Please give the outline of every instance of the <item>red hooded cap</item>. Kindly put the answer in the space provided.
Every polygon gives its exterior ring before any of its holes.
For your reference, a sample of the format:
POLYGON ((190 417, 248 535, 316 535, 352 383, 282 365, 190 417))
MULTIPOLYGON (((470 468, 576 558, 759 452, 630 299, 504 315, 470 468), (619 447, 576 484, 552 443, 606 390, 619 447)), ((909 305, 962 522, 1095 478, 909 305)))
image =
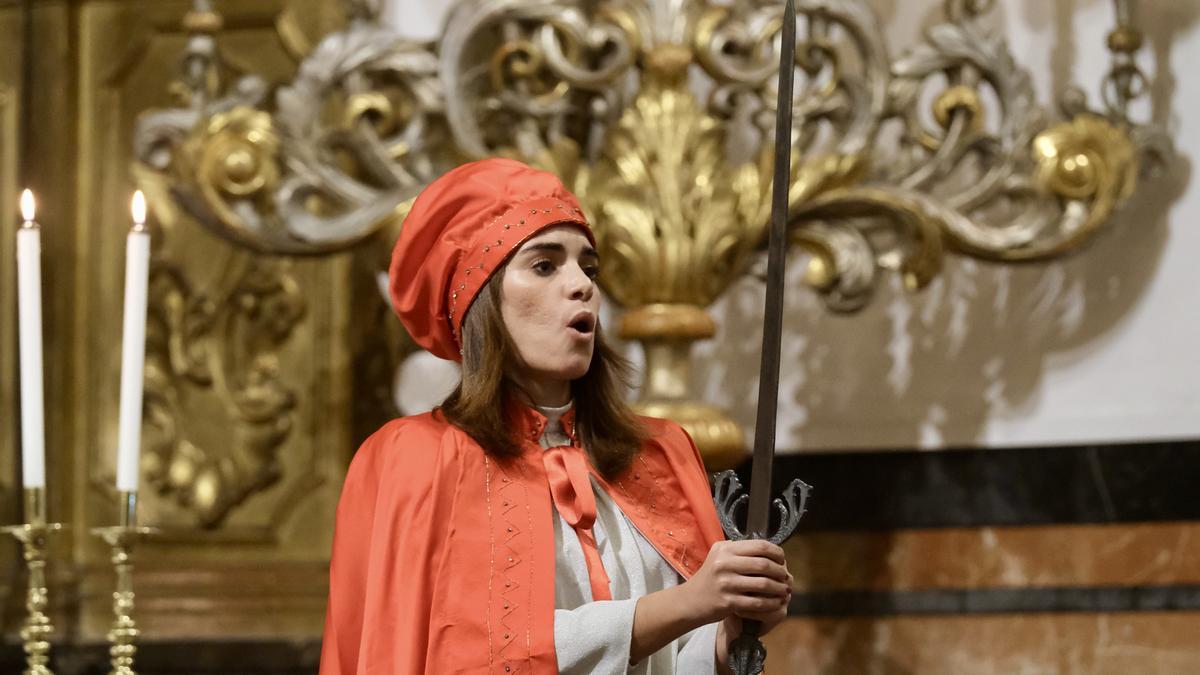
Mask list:
POLYGON ((418 196, 402 226, 389 268, 389 291, 393 309, 415 342, 441 359, 461 360, 461 328, 463 316, 487 281, 525 241, 547 227, 569 223, 577 225, 595 245, 594 237, 577 199, 554 174, 534 169, 515 160, 492 158, 461 165, 430 183, 418 196))

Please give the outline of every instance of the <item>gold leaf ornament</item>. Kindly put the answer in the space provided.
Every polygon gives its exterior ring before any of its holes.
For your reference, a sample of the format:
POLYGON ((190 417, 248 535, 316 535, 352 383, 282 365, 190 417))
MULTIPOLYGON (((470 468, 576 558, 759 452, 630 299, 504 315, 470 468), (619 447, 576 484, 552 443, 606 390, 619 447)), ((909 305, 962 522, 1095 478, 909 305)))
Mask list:
POLYGON ((241 220, 230 207, 228 200, 249 199, 269 194, 277 186, 280 176, 278 157, 280 140, 268 113, 243 106, 238 106, 210 118, 206 124, 196 128, 185 143, 183 154, 185 172, 194 172, 197 185, 206 202, 223 221, 236 225, 241 220))
MULTIPOLYGON (((564 97, 570 88, 567 82, 559 78, 547 68, 545 55, 541 48, 528 39, 503 44, 494 53, 489 65, 489 73, 492 85, 497 90, 503 90, 515 82, 520 82, 528 94, 543 104, 549 104, 564 97)), ((577 51, 573 42, 569 42, 570 54, 577 57, 577 51)))
POLYGON ((1034 159, 1038 166, 1033 179, 1040 190, 1071 200, 1084 200, 1093 199, 1114 205, 1130 196, 1136 186, 1138 167, 1135 146, 1127 133, 1099 116, 1085 114, 1044 131, 1034 141, 1034 159))
POLYGON ((380 91, 355 93, 347 98, 342 112, 341 127, 352 132, 362 120, 373 125, 379 135, 385 136, 395 133, 397 129, 402 128, 412 116, 413 106, 411 102, 404 100, 393 101, 391 97, 380 91))
POLYGON ((1036 165, 1032 180, 1038 189, 1074 204, 1081 215, 1072 227, 1066 228, 1051 247, 1034 252, 1038 255, 1057 254, 1078 246, 1102 225, 1136 188, 1139 165, 1136 147, 1127 131, 1094 114, 1084 113, 1067 122, 1055 126, 1041 133, 1034 141, 1033 152, 1036 165))

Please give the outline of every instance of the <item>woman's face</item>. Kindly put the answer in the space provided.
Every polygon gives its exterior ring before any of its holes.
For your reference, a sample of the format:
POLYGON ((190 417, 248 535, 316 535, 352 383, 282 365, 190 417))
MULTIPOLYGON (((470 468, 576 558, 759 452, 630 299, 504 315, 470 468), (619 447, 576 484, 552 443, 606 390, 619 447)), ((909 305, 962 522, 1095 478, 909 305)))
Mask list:
POLYGON ((570 382, 583 376, 589 368, 593 354, 600 297, 594 281, 600 269, 598 255, 583 232, 573 225, 547 228, 524 243, 507 265, 501 285, 501 316, 516 347, 520 362, 516 370, 521 385, 542 405, 560 405, 569 398, 570 382))

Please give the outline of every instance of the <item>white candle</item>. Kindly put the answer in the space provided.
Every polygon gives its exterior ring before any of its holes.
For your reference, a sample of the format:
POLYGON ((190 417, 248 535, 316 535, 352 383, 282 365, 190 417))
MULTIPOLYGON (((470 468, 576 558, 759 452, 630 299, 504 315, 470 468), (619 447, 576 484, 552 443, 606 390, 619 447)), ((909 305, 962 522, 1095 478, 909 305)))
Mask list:
POLYGON ((150 236, 144 225, 146 213, 145 200, 140 190, 134 194, 131 208, 134 224, 127 237, 121 384, 120 390, 116 487, 120 491, 137 491, 139 473, 138 468, 142 411, 144 358, 150 243, 150 236))
POLYGON ((40 263, 40 229, 35 221, 35 206, 32 192, 26 188, 21 195, 20 205, 24 222, 17 235, 18 308, 21 398, 22 481, 24 488, 41 488, 45 486, 43 384, 42 328, 40 263))

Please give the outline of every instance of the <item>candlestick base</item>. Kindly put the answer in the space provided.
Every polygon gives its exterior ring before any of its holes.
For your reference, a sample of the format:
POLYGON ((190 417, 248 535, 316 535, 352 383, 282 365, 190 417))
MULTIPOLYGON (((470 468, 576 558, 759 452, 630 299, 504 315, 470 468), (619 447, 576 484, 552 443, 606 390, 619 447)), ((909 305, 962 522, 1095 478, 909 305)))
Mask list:
POLYGON ((136 650, 136 640, 139 634, 133 614, 135 596, 132 583, 133 566, 132 561, 132 551, 134 543, 141 538, 158 532, 153 528, 136 526, 136 492, 121 492, 122 507, 119 525, 92 529, 92 534, 101 537, 111 548, 111 559, 116 575, 116 589, 113 594, 113 611, 114 619, 107 636, 110 646, 110 675, 136 675, 133 667, 136 650))
POLYGON ((23 557, 28 570, 28 586, 26 602, 26 617, 20 631, 27 665, 23 675, 54 675, 48 666, 51 645, 49 639, 54 629, 45 611, 48 604, 48 593, 45 577, 47 540, 49 533, 62 530, 61 523, 45 523, 45 488, 25 488, 25 494, 27 523, 0 528, 2 532, 9 534, 22 543, 23 557))

